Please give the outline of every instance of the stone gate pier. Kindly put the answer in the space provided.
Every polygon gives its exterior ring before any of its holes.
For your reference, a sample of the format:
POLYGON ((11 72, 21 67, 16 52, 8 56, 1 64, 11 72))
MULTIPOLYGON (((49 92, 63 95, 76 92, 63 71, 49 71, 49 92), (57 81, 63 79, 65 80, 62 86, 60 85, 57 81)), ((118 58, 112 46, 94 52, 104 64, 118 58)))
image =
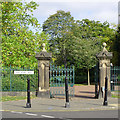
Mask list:
POLYGON ((37 95, 39 97, 44 97, 42 98, 46 97, 50 97, 50 93, 48 92, 50 92, 49 85, 49 66, 52 55, 52 54, 47 52, 45 48, 45 44, 44 42, 42 46, 43 48, 43 49, 40 53, 36 53, 36 56, 35 56, 38 61, 38 67, 39 73, 38 71, 39 76, 39 80, 38 83, 39 81, 37 95))
POLYGON ((112 95, 111 94, 110 81, 110 59, 111 61, 113 54, 112 56, 112 52, 108 52, 106 48, 106 43, 103 43, 103 47, 104 46, 102 51, 101 52, 97 54, 97 57, 99 61, 99 89, 98 98, 100 98, 104 97, 105 87, 105 78, 107 75, 108 81, 108 96, 112 95))

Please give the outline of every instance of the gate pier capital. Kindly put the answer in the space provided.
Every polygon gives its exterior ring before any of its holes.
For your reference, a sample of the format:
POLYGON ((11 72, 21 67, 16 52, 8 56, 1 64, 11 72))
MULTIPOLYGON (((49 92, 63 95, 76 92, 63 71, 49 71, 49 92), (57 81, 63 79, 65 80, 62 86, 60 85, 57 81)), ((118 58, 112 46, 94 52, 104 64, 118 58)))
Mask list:
POLYGON ((113 54, 112 56, 112 52, 108 52, 106 48, 106 43, 103 43, 103 50, 99 53, 96 55, 99 61, 99 90, 98 97, 100 98, 104 96, 103 91, 104 93, 105 83, 105 77, 109 78, 108 79, 108 96, 112 95, 111 94, 110 81, 110 59, 111 61, 113 54))
POLYGON ((36 56, 35 56, 38 61, 38 67, 39 73, 38 71, 39 77, 38 84, 39 82, 38 87, 38 91, 37 96, 40 97, 49 97, 49 66, 52 55, 52 54, 47 52, 45 48, 45 43, 43 43, 42 48, 43 46, 43 50, 39 53, 36 53, 36 56))

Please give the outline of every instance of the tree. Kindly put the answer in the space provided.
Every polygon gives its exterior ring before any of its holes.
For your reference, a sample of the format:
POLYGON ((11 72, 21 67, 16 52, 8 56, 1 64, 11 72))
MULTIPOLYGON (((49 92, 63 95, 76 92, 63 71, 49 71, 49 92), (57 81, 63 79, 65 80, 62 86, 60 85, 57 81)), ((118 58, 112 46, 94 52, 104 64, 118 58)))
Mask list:
POLYGON ((14 66, 23 67, 35 67, 36 65, 35 52, 36 52, 40 51, 41 45, 44 42, 47 42, 48 36, 43 33, 39 33, 40 29, 41 29, 37 19, 33 17, 33 15, 29 12, 32 12, 36 9, 38 5, 34 2, 32 1, 29 3, 24 3, 24 4, 21 2, 3 2, 2 5, 2 60, 3 66, 8 66, 12 65, 14 68, 14 66), (28 28, 31 26, 35 29, 34 32, 28 28), (44 41, 43 40, 44 38, 44 41))
MULTIPOLYGON (((74 63, 78 69, 80 68, 87 69, 88 73, 88 84, 90 84, 90 80, 89 71, 95 65, 97 61, 96 56, 97 53, 100 52, 101 48, 103 42, 110 43, 112 38, 114 35, 114 29, 110 28, 110 26, 108 22, 101 23, 98 21, 96 21, 92 20, 92 21, 87 19, 83 19, 82 21, 77 20, 76 23, 75 27, 72 28, 73 33, 75 38, 74 41, 73 48, 72 55, 74 59, 75 63, 74 63)), ((110 48, 109 46, 108 49, 110 48)))
POLYGON ((110 28, 110 26, 108 22, 100 23, 100 21, 96 21, 87 19, 79 20, 75 21, 71 15, 70 16, 70 12, 58 11, 57 12, 57 13, 53 15, 52 15, 44 22, 43 26, 43 30, 46 33, 50 34, 50 38, 49 42, 50 46, 55 58, 56 58, 56 61, 59 61, 59 65, 66 63, 66 60, 68 64, 74 64, 78 69, 80 68, 89 70, 88 71, 88 83, 90 83, 89 71, 96 63, 97 62, 96 55, 99 52, 103 42, 109 43, 110 45, 111 40, 114 35, 114 29, 110 28))
POLYGON ((115 30, 112 28, 110 28, 110 25, 107 21, 103 23, 99 22, 101 21, 97 21, 86 19, 82 19, 81 21, 79 20, 76 21, 76 25, 77 24, 75 28, 75 30, 73 30, 76 37, 78 37, 82 39, 83 38, 87 39, 88 38, 96 38, 96 37, 100 40, 102 40, 99 42, 104 43, 102 42, 110 43, 111 38, 114 36, 115 30))
POLYGON ((120 25, 118 25, 118 29, 116 30, 115 35, 112 40, 110 47, 110 49, 113 53, 113 56, 112 61, 113 65, 120 66, 120 25))
POLYGON ((68 64, 68 62, 70 57, 70 50, 72 43, 72 38, 71 40, 72 33, 71 29, 74 24, 74 20, 72 16, 71 17, 70 12, 65 12, 61 10, 59 11, 57 11, 57 13, 52 15, 44 22, 43 26, 43 30, 44 32, 49 34, 50 36, 49 45, 50 43, 50 51, 52 51, 54 59, 55 58, 56 58, 56 62, 59 64, 66 64, 66 60, 68 64))
POLYGON ((100 46, 101 45, 97 44, 97 39, 93 39, 91 38, 87 39, 83 39, 77 38, 75 42, 75 45, 73 45, 74 49, 74 51, 72 51, 72 55, 74 56, 74 60, 77 68, 80 69, 86 69, 88 72, 88 85, 90 85, 90 69, 96 65, 96 60, 97 62, 96 55, 100 50, 100 46))

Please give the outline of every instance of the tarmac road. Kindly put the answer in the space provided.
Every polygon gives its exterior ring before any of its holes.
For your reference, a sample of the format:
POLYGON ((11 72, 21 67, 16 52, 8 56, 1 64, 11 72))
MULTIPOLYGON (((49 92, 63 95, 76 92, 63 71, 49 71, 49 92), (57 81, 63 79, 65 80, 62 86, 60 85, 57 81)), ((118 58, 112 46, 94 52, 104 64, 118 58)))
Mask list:
POLYGON ((58 118, 62 120, 63 119, 70 118, 70 120, 72 120, 72 118, 118 118, 118 110, 99 110, 97 111, 60 111, 54 112, 56 111, 52 112, 54 111, 50 112, 26 112, 28 111, 24 112, 8 111, 6 111, 2 112, 2 118, 58 118))
POLYGON ((120 105, 118 102, 118 98, 114 98, 108 97, 108 106, 103 106, 103 102, 104 100, 103 98, 99 99, 95 99, 94 96, 94 91, 93 87, 90 86, 89 89, 86 85, 85 87, 79 86, 81 87, 76 87, 75 89, 76 93, 75 96, 76 97, 70 98, 70 108, 65 108, 65 99, 59 99, 55 98, 51 99, 43 98, 36 98, 31 100, 31 108, 25 108, 26 104, 26 100, 11 101, 3 102, 2 103, 2 117, 5 118, 47 118, 52 118, 50 119, 57 118, 67 120, 71 120, 74 118, 118 118, 118 106, 120 105))

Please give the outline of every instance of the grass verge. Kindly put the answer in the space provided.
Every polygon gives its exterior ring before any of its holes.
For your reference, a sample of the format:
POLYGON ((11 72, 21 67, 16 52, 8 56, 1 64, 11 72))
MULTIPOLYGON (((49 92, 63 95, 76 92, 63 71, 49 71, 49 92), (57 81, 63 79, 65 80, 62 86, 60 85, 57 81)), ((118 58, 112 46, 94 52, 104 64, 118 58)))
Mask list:
POLYGON ((112 95, 113 98, 120 98, 120 95, 112 95))
MULTIPOLYGON (((27 97, 25 96, 2 96, 2 99, 0 101, 4 102, 5 101, 14 101, 27 99, 27 97)), ((31 98, 32 99, 37 97, 32 95, 31 98)))

